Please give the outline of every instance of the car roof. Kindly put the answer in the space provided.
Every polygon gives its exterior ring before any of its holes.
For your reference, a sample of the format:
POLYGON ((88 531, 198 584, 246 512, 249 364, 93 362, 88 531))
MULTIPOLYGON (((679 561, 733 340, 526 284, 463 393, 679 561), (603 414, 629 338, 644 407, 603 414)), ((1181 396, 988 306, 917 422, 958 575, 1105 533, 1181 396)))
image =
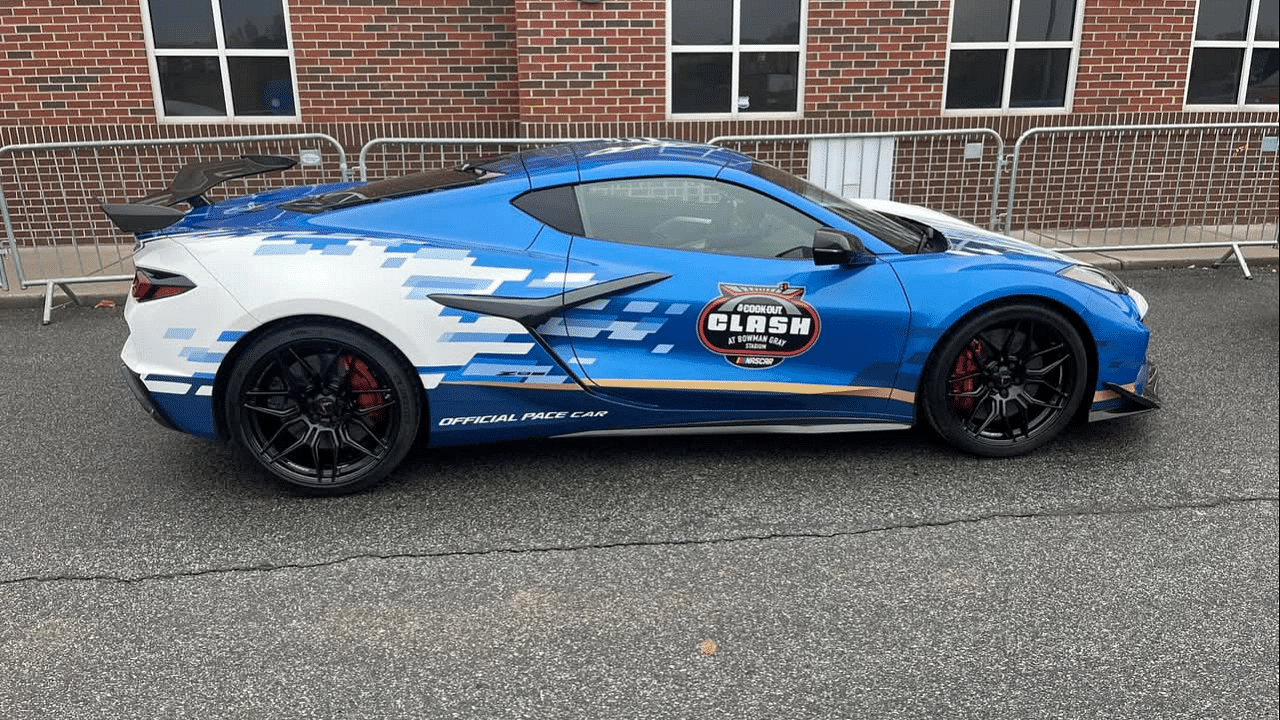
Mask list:
POLYGON ((714 170, 730 165, 750 165, 751 159, 743 154, 721 147, 669 139, 606 139, 564 143, 517 152, 509 160, 520 160, 531 179, 546 175, 556 175, 575 170, 584 175, 623 164, 665 162, 702 165, 714 170))

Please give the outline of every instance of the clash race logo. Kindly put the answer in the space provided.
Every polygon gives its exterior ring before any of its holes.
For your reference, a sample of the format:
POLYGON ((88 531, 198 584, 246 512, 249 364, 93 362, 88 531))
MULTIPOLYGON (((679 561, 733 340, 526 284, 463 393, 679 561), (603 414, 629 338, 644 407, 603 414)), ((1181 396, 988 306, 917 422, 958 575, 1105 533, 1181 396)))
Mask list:
POLYGON ((804 353, 816 342, 820 329, 820 319, 815 309, 801 300, 805 291, 804 287, 791 287, 784 283, 771 287, 736 285, 720 283, 721 296, 707 304, 700 314, 698 325, 700 340, 706 348, 725 357, 733 365, 749 369, 762 369, 778 366, 784 359, 804 353))

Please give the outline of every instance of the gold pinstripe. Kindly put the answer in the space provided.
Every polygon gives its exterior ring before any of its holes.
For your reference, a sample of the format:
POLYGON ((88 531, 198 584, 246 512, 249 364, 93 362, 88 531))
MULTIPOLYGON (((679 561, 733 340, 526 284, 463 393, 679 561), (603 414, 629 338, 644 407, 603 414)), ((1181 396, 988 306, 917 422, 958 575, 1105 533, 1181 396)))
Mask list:
MULTIPOLYGON (((757 393, 772 393, 879 398, 910 404, 915 402, 916 393, 892 388, 865 386, 829 385, 779 382, 627 379, 608 378, 595 380, 591 385, 607 389, 633 389, 688 390, 757 393)), ((449 381, 441 384, 510 388, 552 390, 581 390, 577 384, 555 384, 488 382, 483 381, 471 382, 449 381)))
POLYGON ((808 384, 796 383, 745 381, 662 380, 616 379, 594 379, 595 385, 606 388, 692 390, 736 392, 774 393, 813 395, 843 395, 861 397, 888 397, 890 389, 875 387, 808 384))

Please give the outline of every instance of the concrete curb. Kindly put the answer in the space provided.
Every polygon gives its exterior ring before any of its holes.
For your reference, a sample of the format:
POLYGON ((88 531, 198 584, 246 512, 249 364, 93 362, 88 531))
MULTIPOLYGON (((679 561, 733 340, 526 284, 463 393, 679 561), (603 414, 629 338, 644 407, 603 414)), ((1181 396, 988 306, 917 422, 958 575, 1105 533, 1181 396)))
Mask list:
MULTIPOLYGON (((34 295, 30 291, 10 292, 0 291, 0 309, 41 309, 44 305, 45 296, 43 290, 34 295)), ((77 293, 81 305, 90 307, 102 300, 112 300, 119 306, 123 305, 128 294, 127 290, 119 293, 77 293)), ((54 299, 54 310, 63 306, 76 304, 72 300, 61 293, 56 293, 54 299)))
MULTIPOLYGON (((117 283, 78 284, 73 290, 81 305, 92 306, 102 300, 111 300, 122 306, 130 290, 129 283, 117 283)), ((16 288, 16 281, 10 276, 11 287, 8 291, 0 291, 0 309, 17 308, 43 308, 47 291, 43 285, 31 287, 24 290, 16 288)), ((55 288, 53 301, 55 309, 76 302, 59 289, 55 288)))
MULTIPOLYGON (((1189 250, 1147 251, 1141 250, 1105 253, 1075 252, 1069 256, 1109 270, 1166 269, 1201 267, 1212 267, 1227 254, 1229 248, 1206 248, 1189 250)), ((1280 266, 1280 256, 1275 248, 1256 246, 1241 248, 1247 264, 1251 269, 1280 266)), ((1234 268, 1239 271, 1238 261, 1230 256, 1219 268, 1225 270, 1234 268)))

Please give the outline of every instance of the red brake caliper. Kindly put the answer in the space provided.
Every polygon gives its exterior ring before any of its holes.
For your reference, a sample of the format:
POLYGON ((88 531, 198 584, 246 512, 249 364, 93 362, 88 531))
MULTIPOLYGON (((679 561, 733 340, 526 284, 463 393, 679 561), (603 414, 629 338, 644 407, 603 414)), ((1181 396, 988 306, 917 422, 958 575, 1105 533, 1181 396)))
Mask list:
MULTIPOLYGON (((980 367, 979 360, 982 350, 981 342, 975 339, 957 358, 953 371, 953 377, 963 378, 951 383, 950 392, 956 395, 973 392, 978 386, 978 379, 976 374, 980 367)), ((963 396, 953 398, 953 406, 959 413, 971 414, 976 405, 976 397, 963 396)))
MULTIPOLYGON (((356 405, 364 411, 377 406, 383 402, 382 394, 374 391, 377 387, 377 383, 369 367, 363 360, 347 355, 342 358, 347 371, 347 378, 353 391, 356 395, 356 405)), ((385 415, 385 410, 380 409, 370 413, 367 417, 374 424, 379 424, 385 415)))

